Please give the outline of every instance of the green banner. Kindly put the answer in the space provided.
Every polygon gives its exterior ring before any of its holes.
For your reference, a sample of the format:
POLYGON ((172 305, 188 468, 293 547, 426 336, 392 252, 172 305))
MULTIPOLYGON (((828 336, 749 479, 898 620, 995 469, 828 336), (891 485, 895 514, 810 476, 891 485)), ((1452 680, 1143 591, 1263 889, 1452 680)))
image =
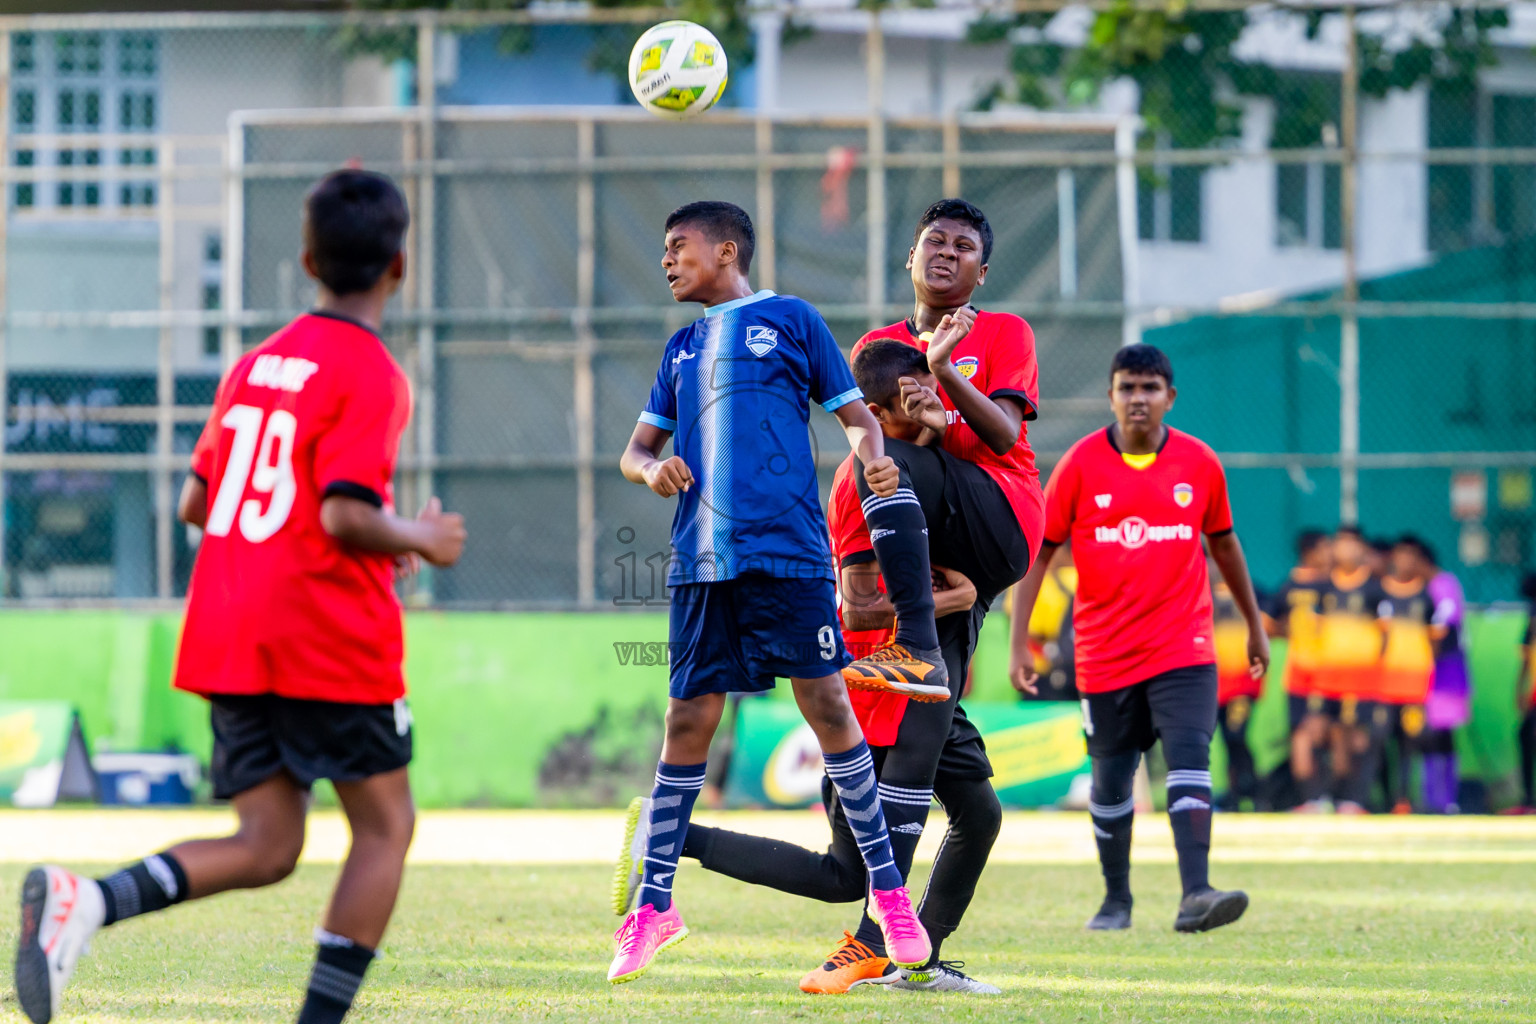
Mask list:
MULTIPOLYGON (((667 696, 666 658, 652 655, 668 636, 665 614, 456 613, 412 612, 406 616, 407 673, 417 729, 413 783, 421 806, 622 806, 631 796, 648 791, 660 747, 667 696)), ((113 752, 185 750, 206 762, 211 746, 206 702, 170 689, 180 616, 107 611, 0 611, 0 700, 65 701, 77 711, 94 748, 113 752)), ((1009 802, 1042 805, 1071 773, 1067 743, 1079 739, 1076 705, 1016 705, 1006 679, 1008 619, 995 613, 986 622, 973 666, 973 692, 965 704, 986 735, 1000 790, 1019 793, 1009 802), (1038 776, 1050 764, 1062 765, 1055 775, 1038 776)), ((1473 668, 1473 720, 1456 734, 1464 776, 1487 781, 1495 806, 1512 800, 1519 712, 1514 692, 1523 615, 1505 612, 1472 615, 1466 633, 1473 668)), ((1277 663, 1253 716, 1249 740, 1263 771, 1286 757, 1286 705, 1277 643, 1277 663)), ((750 715, 778 706, 789 723, 799 723, 786 683, 767 698, 745 700, 750 715)), ((1213 771, 1221 780, 1222 746, 1213 747, 1213 771)), ((755 802, 771 803, 764 790, 755 802)))
POLYGON ((96 800, 98 789, 78 717, 71 705, 62 701, 0 701, 0 797, 19 807, 50 807, 62 800, 96 800))
MULTIPOLYGON (((1054 805, 1066 795, 1074 778, 1089 770, 1079 714, 1076 704, 966 704, 966 711, 982 734, 995 772, 993 782, 1003 803, 1011 806, 1034 807, 1054 805)), ((821 800, 822 756, 814 735, 792 702, 755 698, 742 700, 735 724, 734 743, 726 789, 727 801, 734 806, 803 807, 821 800)))

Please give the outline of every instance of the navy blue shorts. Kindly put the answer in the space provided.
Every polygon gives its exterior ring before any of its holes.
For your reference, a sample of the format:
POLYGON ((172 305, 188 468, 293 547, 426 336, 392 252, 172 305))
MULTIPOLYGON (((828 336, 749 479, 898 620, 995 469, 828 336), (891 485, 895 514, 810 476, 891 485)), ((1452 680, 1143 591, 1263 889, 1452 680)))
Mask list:
POLYGON ((836 674, 851 660, 844 649, 835 609, 835 585, 831 579, 787 579, 749 573, 726 581, 671 586, 669 625, 670 655, 670 697, 687 699, 710 693, 757 692, 773 689, 777 677, 817 679, 836 674))

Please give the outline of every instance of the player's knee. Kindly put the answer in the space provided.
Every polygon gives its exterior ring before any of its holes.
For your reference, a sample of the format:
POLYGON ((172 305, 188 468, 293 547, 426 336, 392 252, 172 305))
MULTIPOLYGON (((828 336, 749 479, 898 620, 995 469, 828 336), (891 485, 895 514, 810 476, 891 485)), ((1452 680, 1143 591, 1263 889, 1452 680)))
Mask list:
POLYGON ((1165 759, 1170 770, 1183 770, 1206 771, 1209 767, 1211 735, 1200 729, 1165 729, 1161 737, 1165 759))
POLYGON ((984 842, 989 846, 994 842, 1000 832, 1002 821, 1002 807, 994 789, 989 782, 982 782, 955 811, 952 825, 955 830, 962 833, 968 841, 984 842))
POLYGON ((293 874, 297 867, 303 846, 303 836, 301 832, 296 836, 287 834, 279 835, 243 835, 250 862, 250 883, 255 887, 267 886, 283 881, 293 874))
POLYGON ((1139 762, 1139 754, 1132 753, 1093 758, 1092 770, 1091 799, 1093 803, 1108 807, 1117 806, 1131 799, 1136 769, 1139 762))
POLYGON ((819 734, 841 732, 856 728, 857 724, 851 705, 847 698, 846 691, 840 679, 834 685, 820 686, 803 693, 801 701, 802 710, 808 722, 819 734))
POLYGON ((363 841, 397 851, 402 857, 409 847, 413 838, 416 819, 414 805, 408 801, 396 806, 388 807, 371 814, 366 821, 350 821, 354 844, 363 841))
POLYGON ((709 715, 699 701, 672 701, 666 711, 665 724, 667 736, 673 740, 697 738, 706 732, 709 721, 709 715))

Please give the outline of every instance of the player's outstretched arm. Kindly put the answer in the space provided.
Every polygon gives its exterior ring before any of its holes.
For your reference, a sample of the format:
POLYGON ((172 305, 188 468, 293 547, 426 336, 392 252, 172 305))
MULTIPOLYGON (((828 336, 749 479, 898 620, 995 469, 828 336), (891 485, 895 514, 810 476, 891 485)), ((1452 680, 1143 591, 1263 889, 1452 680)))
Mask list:
POLYGON ((1023 406, 1015 399, 1008 397, 992 398, 978 390, 955 366, 950 358, 957 345, 969 332, 974 324, 975 313, 968 308, 963 308, 945 316, 936 329, 927 351, 929 366, 958 412, 992 451, 1000 455, 1007 453, 1019 440, 1025 413, 1023 406))
POLYGON ((452 566, 459 558, 467 538, 462 515, 443 512, 439 499, 432 497, 416 520, 408 520, 363 500, 332 494, 323 501, 320 514, 322 526, 328 534, 343 544, 364 550, 393 555, 417 554, 431 564, 440 567, 452 566))
POLYGON ((631 482, 646 485, 661 497, 669 498, 680 492, 689 490, 694 480, 690 469, 681 457, 676 456, 663 460, 658 457, 671 435, 670 431, 643 421, 637 424, 620 462, 621 473, 631 482))
POLYGON ((1059 545, 1045 541, 1029 570, 1014 588, 1010 634, 1009 680, 1016 691, 1033 695, 1037 692, 1038 676, 1028 644, 1028 625, 1050 564, 1059 545))
POLYGON ((182 522, 200 529, 205 528, 208 512, 207 483, 195 474, 189 474, 184 483, 178 502, 178 517, 182 522))
POLYGON ((1270 659, 1269 641, 1248 570, 1243 550, 1235 532, 1229 531, 1215 536, 1206 536, 1209 551, 1230 591, 1234 601, 1247 623, 1249 635, 1247 649, 1250 676, 1255 679, 1262 679, 1268 670, 1270 659))
POLYGON ((837 408, 834 413, 844 430, 853 451, 863 465, 865 478, 872 491, 881 498, 894 494, 899 484, 899 470, 894 461, 885 455, 883 442, 884 438, 877 421, 863 401, 851 401, 837 408))

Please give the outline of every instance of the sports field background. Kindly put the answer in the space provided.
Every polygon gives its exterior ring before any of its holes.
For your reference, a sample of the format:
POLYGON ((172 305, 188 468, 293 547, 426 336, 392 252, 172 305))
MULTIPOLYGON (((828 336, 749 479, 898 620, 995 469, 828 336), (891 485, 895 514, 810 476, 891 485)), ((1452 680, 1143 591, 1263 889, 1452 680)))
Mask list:
MULTIPOLYGON (((1067 813, 1010 813, 965 925, 944 950, 1005 993, 992 999, 864 990, 841 997, 806 997, 795 984, 854 920, 855 908, 825 906, 718 878, 684 861, 677 893, 693 935, 636 983, 614 988, 602 980, 617 920, 607 910, 608 859, 623 826, 616 812, 425 812, 396 918, 358 1003, 358 1018, 373 1021, 781 1021, 1439 1021, 1526 1022, 1536 1016, 1536 974, 1530 970, 1536 922, 1536 819, 1217 816, 1213 860, 1215 881, 1250 891, 1253 907, 1238 925, 1199 936, 1172 932, 1178 880, 1165 817, 1156 813, 1138 818, 1133 880, 1138 899, 1133 930, 1116 935, 1083 930, 1101 892, 1087 816, 1067 813)), ((289 1021, 309 963, 309 941, 344 847, 345 827, 336 814, 320 811, 297 876, 273 890, 231 894, 110 929, 97 937, 65 999, 70 1020, 99 1021, 289 1021)), ((0 812, 0 900, 12 902, 29 859, 63 856, 71 866, 98 869, 183 837, 220 831, 233 821, 225 811, 155 812, 0 812)), ((824 818, 809 812, 699 814, 700 821, 819 845, 826 839, 824 818)), ((919 854, 919 887, 943 821, 936 811, 919 854)), ((14 919, 0 922, 0 941, 13 942, 14 919)), ((19 1019, 9 992, 1 1003, 6 1019, 19 1019)))

